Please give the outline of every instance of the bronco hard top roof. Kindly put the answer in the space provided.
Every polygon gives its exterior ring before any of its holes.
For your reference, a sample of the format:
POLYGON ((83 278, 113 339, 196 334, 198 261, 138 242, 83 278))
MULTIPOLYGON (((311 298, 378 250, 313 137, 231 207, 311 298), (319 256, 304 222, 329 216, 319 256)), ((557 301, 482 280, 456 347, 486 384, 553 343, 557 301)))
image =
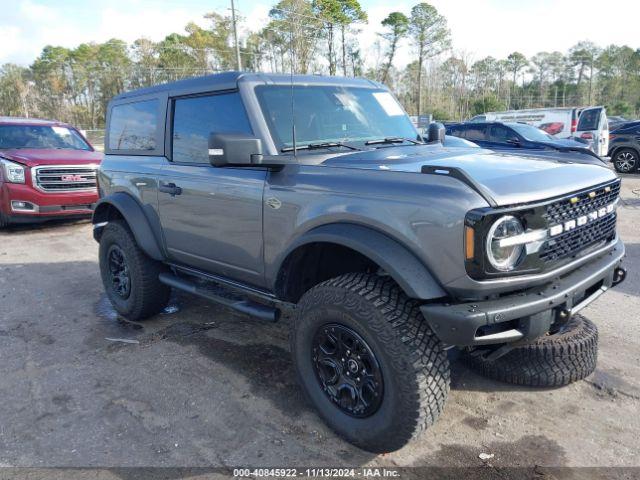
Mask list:
POLYGON ((123 93, 113 98, 114 101, 145 95, 152 95, 156 93, 171 91, 198 91, 236 89, 239 83, 268 84, 289 84, 293 81, 293 85, 337 85, 366 88, 387 88, 380 84, 369 79, 331 76, 309 75, 296 75, 257 73, 251 73, 233 71, 186 79, 131 91, 123 93))

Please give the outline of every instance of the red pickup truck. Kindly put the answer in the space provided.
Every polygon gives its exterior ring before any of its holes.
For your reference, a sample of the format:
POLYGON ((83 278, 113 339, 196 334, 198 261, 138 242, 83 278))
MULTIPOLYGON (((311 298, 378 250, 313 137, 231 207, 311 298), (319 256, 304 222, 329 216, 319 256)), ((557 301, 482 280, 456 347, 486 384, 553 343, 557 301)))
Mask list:
POLYGON ((39 222, 54 219, 90 216, 94 205, 98 199, 96 179, 96 171, 102 159, 102 154, 95 151, 79 131, 70 125, 63 123, 43 120, 0 117, 0 228, 13 223, 39 222))

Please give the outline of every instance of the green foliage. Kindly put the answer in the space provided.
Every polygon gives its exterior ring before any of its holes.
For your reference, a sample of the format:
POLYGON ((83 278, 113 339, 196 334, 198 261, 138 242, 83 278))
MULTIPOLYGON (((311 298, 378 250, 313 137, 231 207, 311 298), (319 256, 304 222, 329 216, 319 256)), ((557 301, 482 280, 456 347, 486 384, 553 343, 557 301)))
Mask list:
MULTIPOLYGON (((303 74, 312 73, 337 74, 340 66, 342 75, 364 76, 388 84, 411 115, 430 111, 439 119, 461 119, 490 110, 593 105, 606 105, 609 113, 635 118, 640 116, 640 49, 628 46, 610 45, 602 48, 588 41, 579 42, 565 52, 541 52, 528 58, 516 50, 503 59, 491 57, 471 59, 469 55, 450 53, 451 38, 446 19, 429 3, 419 3, 413 7, 409 16, 399 11, 391 11, 381 23, 383 28, 375 47, 378 56, 373 60, 358 44, 358 25, 367 21, 367 14, 357 0, 281 0, 270 10, 268 24, 245 34, 240 43, 242 63, 245 70, 303 74), (406 38, 416 55, 408 65, 394 67, 394 59, 406 38)), ((180 32, 173 33, 158 41, 141 38, 128 45, 117 38, 101 43, 85 43, 73 48, 47 45, 29 67, 8 64, 0 67, 0 115, 47 117, 71 122, 83 128, 99 128, 103 125, 108 100, 122 91, 204 74, 236 68, 231 19, 228 15, 214 12, 206 15, 206 27, 191 22, 180 32)))
POLYGON ((398 44, 401 39, 407 35, 409 28, 409 18, 401 12, 392 12, 380 23, 388 30, 381 35, 389 43, 389 48, 387 54, 387 61, 383 69, 381 79, 382 83, 387 83, 389 72, 391 68, 398 44))
POLYGON ((416 5, 412 8, 409 26, 409 32, 413 43, 418 53, 417 93, 416 102, 416 110, 418 115, 420 114, 422 105, 422 86, 423 62, 428 59, 438 55, 443 52, 451 46, 451 39, 450 32, 447 26, 446 18, 438 13, 437 9, 428 3, 421 3, 416 5))
POLYGON ((487 112, 494 111, 500 111, 505 109, 506 107, 504 103, 496 97, 490 94, 489 96, 476 99, 472 102, 470 114, 473 116, 487 112))

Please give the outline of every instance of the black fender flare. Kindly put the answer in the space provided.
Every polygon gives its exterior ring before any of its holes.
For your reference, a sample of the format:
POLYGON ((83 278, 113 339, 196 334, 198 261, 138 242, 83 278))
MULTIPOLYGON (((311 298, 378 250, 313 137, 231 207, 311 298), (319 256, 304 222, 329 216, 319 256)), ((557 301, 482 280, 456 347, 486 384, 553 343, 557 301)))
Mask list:
POLYGON ((304 245, 314 243, 332 243, 341 245, 358 252, 377 264, 388 274, 392 277, 409 297, 416 299, 425 300, 446 297, 447 294, 427 268, 411 251, 396 240, 376 230, 356 224, 328 224, 311 229, 296 239, 281 258, 278 269, 280 270, 291 253, 304 245))
POLYGON ((120 215, 124 218, 133 234, 138 245, 147 255, 155 260, 162 261, 165 259, 159 243, 151 227, 142 205, 129 194, 122 192, 117 192, 100 199, 96 205, 93 215, 92 220, 94 227, 94 237, 98 242, 103 229, 109 221, 108 212, 112 208, 118 211, 120 215))

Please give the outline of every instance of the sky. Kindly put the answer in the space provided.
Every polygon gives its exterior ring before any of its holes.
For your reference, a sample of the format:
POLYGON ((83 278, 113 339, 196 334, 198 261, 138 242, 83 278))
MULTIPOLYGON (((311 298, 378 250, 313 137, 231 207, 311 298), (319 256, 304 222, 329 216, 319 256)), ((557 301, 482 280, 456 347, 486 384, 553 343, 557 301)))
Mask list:
MULTIPOLYGON (((530 56, 540 51, 566 51, 580 40, 590 40, 601 46, 626 44, 634 48, 640 48, 640 1, 634 0, 489 0, 429 0, 447 19, 452 35, 453 49, 474 59, 490 56, 501 58, 516 50, 530 56)), ((72 47, 85 42, 102 42, 114 37, 130 42, 142 36, 157 41, 174 32, 183 32, 184 27, 190 20, 205 26, 203 14, 212 11, 229 14, 231 0, 0 0, 0 33, 0 64, 9 62, 25 65, 31 64, 43 47, 48 44, 72 47)), ((371 61, 376 55, 373 45, 382 29, 380 23, 393 9, 407 13, 420 0, 360 0, 369 15, 369 24, 362 26, 358 37, 366 58, 371 61)), ((236 0, 236 8, 244 18, 240 30, 256 29, 266 23, 269 9, 277 0, 236 0)), ((406 64, 415 54, 406 42, 399 50, 395 64, 406 64)))

